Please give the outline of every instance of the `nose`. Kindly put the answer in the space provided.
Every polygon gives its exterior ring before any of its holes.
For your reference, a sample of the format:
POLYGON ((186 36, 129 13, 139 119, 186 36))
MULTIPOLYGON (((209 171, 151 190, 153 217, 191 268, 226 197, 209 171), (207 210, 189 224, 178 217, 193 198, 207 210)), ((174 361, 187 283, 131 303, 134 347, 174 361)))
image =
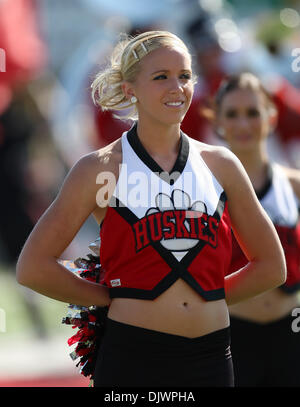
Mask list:
POLYGON ((172 93, 176 93, 180 91, 183 91, 183 89, 181 81, 177 78, 171 78, 169 84, 169 92, 172 93))
POLYGON ((249 122, 247 118, 248 117, 242 116, 240 116, 237 121, 237 125, 242 129, 245 129, 249 127, 249 122))

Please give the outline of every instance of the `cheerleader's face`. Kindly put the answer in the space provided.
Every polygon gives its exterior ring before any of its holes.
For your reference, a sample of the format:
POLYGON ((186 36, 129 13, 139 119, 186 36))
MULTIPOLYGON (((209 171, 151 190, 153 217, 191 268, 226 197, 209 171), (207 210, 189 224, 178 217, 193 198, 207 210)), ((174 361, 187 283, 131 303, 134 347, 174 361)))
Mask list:
POLYGON ((245 152, 258 149, 265 141, 270 131, 270 111, 265 97, 261 92, 246 88, 233 90, 229 92, 223 97, 219 111, 218 118, 218 127, 221 129, 222 135, 232 151, 237 152, 245 152))
POLYGON ((153 51, 142 59, 140 63, 140 70, 135 81, 127 90, 134 94, 138 100, 136 105, 138 110, 139 120, 143 120, 150 124, 154 122, 164 125, 177 125, 181 123, 190 105, 194 87, 192 77, 191 58, 189 54, 179 47, 169 48, 163 47, 153 51))

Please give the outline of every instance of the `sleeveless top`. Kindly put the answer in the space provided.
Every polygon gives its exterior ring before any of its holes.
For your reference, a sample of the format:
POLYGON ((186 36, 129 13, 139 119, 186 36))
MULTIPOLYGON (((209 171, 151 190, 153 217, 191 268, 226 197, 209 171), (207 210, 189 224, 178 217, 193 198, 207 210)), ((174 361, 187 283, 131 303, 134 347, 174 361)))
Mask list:
POLYGON ((225 192, 201 157, 194 144, 195 142, 182 132, 179 153, 171 173, 163 171, 147 152, 137 136, 136 124, 130 130, 122 134, 122 164, 116 186, 100 230, 101 245, 100 250, 101 263, 104 271, 104 282, 109 288, 110 296, 153 300, 166 290, 180 277, 188 284, 204 299, 208 301, 224 298, 224 277, 227 273, 231 258, 231 225, 227 205, 227 198, 225 192))
MULTIPOLYGON (((287 277, 286 282, 280 288, 288 293, 292 293, 296 291, 300 288, 300 220, 299 216, 300 210, 300 203, 297 197, 294 193, 291 184, 283 170, 278 164, 272 164, 269 169, 269 174, 267 182, 264 188, 259 192, 257 192, 257 196, 261 204, 272 221, 276 229, 282 245, 285 254, 287 269, 287 277)), ((233 236, 232 253, 232 259, 230 267, 230 274, 244 266, 248 261, 241 250, 235 238, 233 236)))

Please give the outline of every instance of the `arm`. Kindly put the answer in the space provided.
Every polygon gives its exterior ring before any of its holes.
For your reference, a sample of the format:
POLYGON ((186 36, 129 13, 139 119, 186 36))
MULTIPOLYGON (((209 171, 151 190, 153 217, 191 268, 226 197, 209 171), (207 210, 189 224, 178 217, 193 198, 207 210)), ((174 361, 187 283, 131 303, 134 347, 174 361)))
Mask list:
POLYGON ((222 152, 219 158, 218 170, 222 184, 226 192, 228 199, 228 207, 234 233, 249 262, 245 267, 225 277, 225 290, 227 304, 231 305, 257 295, 274 288, 284 283, 286 278, 286 270, 284 253, 275 229, 272 223, 260 204, 256 196, 250 181, 242 165, 235 155, 228 150, 221 149, 222 152))
POLYGON ((72 169, 68 175, 57 197, 36 225, 25 244, 17 264, 17 281, 22 284, 44 295, 64 302, 87 306, 92 305, 108 305, 110 301, 107 288, 80 278, 58 263, 58 259, 71 242, 86 219, 93 211, 98 210, 96 202, 96 193, 100 186, 96 184, 96 177, 101 168, 100 158, 94 153, 82 158, 72 169))

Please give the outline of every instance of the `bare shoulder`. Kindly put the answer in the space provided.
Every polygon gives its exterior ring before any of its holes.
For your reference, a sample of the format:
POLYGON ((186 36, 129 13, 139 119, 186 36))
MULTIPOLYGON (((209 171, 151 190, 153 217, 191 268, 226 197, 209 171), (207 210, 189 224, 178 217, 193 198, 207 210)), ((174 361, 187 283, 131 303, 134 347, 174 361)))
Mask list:
POLYGON ((122 161, 122 155, 121 140, 119 139, 112 143, 100 149, 87 154, 80 158, 71 170, 71 172, 86 174, 97 174, 101 172, 108 171, 115 173, 119 165, 122 161))
POLYGON ((198 142, 193 140, 194 145, 198 150, 200 155, 217 180, 222 185, 225 190, 231 187, 236 179, 243 173, 243 177, 245 175, 245 171, 240 161, 227 147, 221 146, 209 145, 204 143, 198 142))
POLYGON ((110 145, 85 155, 78 160, 71 169, 66 177, 57 197, 60 198, 71 199, 78 202, 82 199, 81 203, 89 201, 93 203, 95 209, 96 202, 95 197, 98 190, 101 186, 99 182, 99 175, 104 173, 111 174, 113 178, 118 178, 119 165, 122 159, 121 143, 120 138, 110 145))
POLYGON ((300 170, 292 168, 290 168, 279 165, 279 166, 284 172, 287 176, 291 184, 295 194, 296 194, 299 199, 300 199, 300 170))

